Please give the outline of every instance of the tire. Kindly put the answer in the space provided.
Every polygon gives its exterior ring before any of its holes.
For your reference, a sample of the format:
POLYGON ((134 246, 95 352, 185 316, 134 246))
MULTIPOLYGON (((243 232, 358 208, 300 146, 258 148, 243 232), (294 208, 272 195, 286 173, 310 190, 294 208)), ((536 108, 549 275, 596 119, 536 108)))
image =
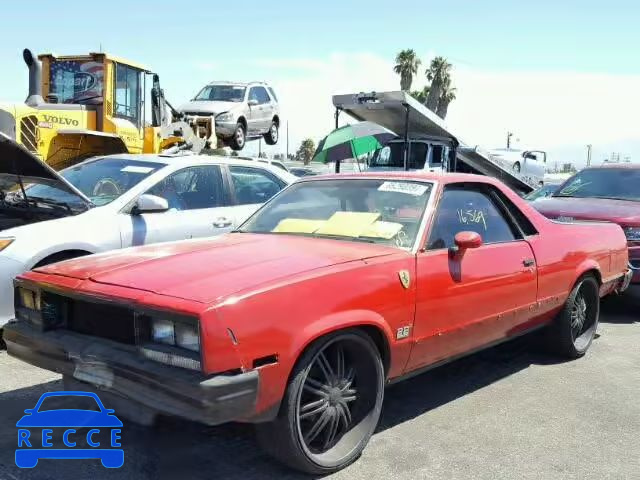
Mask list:
POLYGON ((519 162, 517 162, 513 165, 512 169, 514 173, 519 174, 521 173, 521 167, 519 162))
POLYGON ((599 285, 596 279, 591 275, 587 275, 580 278, 572 290, 563 308, 557 316, 552 324, 548 327, 546 344, 552 353, 571 359, 575 359, 583 356, 591 345, 598 326, 600 308, 599 285))
POLYGON ((243 149, 246 143, 246 129, 243 123, 239 122, 236 125, 233 136, 230 139, 229 144, 232 149, 238 151, 243 149))
POLYGON ((358 330, 335 332, 320 339, 311 345, 298 361, 291 375, 278 416, 273 422, 257 425, 258 440, 266 451, 284 464, 308 474, 325 475, 342 469, 357 459, 367 444, 378 423, 383 402, 385 374, 380 352, 369 336, 358 330))
POLYGON ((269 131, 263 135, 266 144, 271 145, 276 145, 279 138, 279 128, 277 122, 273 120, 270 127, 269 131))

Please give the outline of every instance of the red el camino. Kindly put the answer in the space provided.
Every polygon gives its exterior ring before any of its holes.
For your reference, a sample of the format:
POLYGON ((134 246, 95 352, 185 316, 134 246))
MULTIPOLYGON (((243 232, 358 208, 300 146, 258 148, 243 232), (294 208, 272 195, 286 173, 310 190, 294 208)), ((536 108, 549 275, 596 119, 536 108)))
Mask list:
POLYGON ((591 344, 598 322, 600 296, 626 288, 630 280, 626 237, 619 225, 603 223, 563 224, 546 219, 502 184, 490 178, 458 174, 389 173, 316 177, 300 180, 272 199, 237 231, 221 238, 156 245, 66 261, 22 275, 16 282, 16 321, 6 325, 4 336, 10 354, 35 365, 62 373, 66 389, 99 391, 121 414, 149 424, 158 414, 175 415, 212 425, 235 420, 258 423, 258 438, 269 452, 294 468, 319 475, 340 469, 358 457, 378 424, 386 384, 544 326, 550 349, 571 359, 582 356, 591 344))

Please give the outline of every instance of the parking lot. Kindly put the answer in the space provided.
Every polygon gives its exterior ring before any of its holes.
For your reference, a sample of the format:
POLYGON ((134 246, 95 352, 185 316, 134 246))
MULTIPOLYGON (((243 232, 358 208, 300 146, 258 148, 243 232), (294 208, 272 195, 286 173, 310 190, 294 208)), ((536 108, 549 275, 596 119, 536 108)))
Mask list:
MULTIPOLYGON (((459 478, 490 479, 631 479, 640 477, 640 316, 640 289, 636 288, 621 298, 611 298, 604 303, 598 338, 584 359, 563 363, 544 355, 526 338, 480 353, 396 385, 387 390, 381 424, 360 461, 330 478, 342 479, 407 478, 436 479, 459 478)), ((12 359, 4 351, 0 353, 0 423, 0 479, 105 478, 149 479, 162 478, 286 479, 300 476, 271 461, 256 445, 250 425, 231 425, 213 428, 167 419, 152 429, 126 424, 123 430, 124 466, 118 470, 107 470, 96 461, 42 460, 34 470, 19 470, 13 462, 16 437, 15 423, 26 408, 32 408, 42 393, 63 388, 58 376, 12 359)))

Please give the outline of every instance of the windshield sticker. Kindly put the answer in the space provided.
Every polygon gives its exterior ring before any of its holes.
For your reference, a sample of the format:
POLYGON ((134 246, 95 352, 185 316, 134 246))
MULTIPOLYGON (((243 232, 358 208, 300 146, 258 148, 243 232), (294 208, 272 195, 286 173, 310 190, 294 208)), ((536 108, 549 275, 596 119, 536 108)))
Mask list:
POLYGON ((378 189, 378 191, 385 192, 403 193, 415 196, 422 196, 427 191, 428 187, 427 185, 422 185, 414 183, 400 182, 384 182, 378 189))
POLYGON ((487 230, 487 224, 485 215, 483 211, 477 209, 473 209, 465 210, 459 209, 457 210, 459 222, 466 225, 471 224, 478 224, 482 225, 485 231, 487 230))
POLYGON ((130 165, 132 166, 127 166, 121 169, 121 172, 128 173, 134 173, 147 174, 153 171, 153 167, 135 166, 130 165))

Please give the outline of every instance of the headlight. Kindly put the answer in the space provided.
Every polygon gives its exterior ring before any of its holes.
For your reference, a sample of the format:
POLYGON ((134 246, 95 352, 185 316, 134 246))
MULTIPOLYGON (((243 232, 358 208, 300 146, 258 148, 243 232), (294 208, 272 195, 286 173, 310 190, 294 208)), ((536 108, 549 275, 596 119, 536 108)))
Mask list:
POLYGON ((40 293, 36 291, 30 290, 22 287, 18 287, 18 306, 24 308, 31 310, 37 311, 41 311, 41 304, 40 293))
POLYGON ((223 122, 232 121, 233 119, 233 114, 229 112, 225 112, 227 113, 222 113, 216 116, 215 118, 216 122, 223 122))
POLYGON ((152 339, 154 342, 166 344, 171 345, 175 345, 174 323, 170 321, 157 319, 152 321, 152 339))
POLYGON ((628 241, 640 242, 640 227, 626 227, 624 230, 626 236, 628 241))
POLYGON ((13 238, 3 238, 1 239, 0 240, 0 251, 4 250, 5 249, 11 244, 13 243, 15 239, 13 238))
POLYGON ((175 323, 175 342, 177 346, 193 351, 198 352, 199 350, 199 331, 197 326, 179 323, 175 323))
POLYGON ((179 322, 175 322, 164 319, 152 319, 151 329, 152 341, 157 343, 175 346, 196 352, 200 351, 199 330, 198 325, 194 324, 179 322))

